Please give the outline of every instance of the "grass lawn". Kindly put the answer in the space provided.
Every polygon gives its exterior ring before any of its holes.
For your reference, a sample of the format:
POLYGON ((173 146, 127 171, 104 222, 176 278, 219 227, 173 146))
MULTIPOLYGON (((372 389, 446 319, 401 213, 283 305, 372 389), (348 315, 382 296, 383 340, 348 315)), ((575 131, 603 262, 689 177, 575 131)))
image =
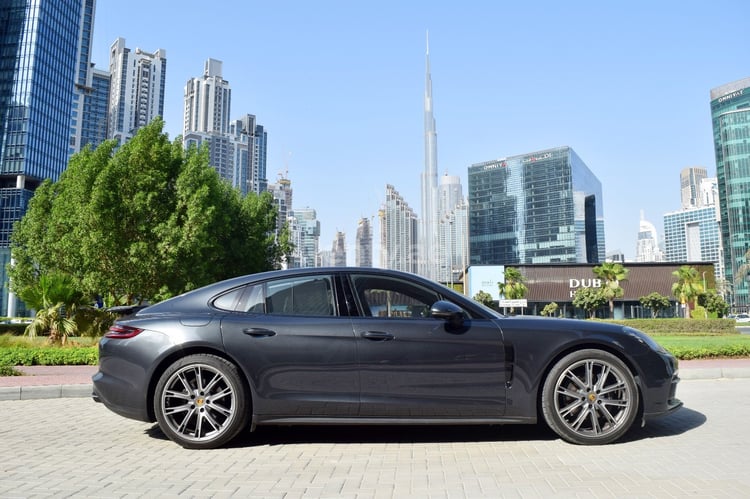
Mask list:
POLYGON ((742 335, 678 336, 659 335, 652 338, 678 358, 683 360, 718 357, 750 357, 750 335, 742 335))

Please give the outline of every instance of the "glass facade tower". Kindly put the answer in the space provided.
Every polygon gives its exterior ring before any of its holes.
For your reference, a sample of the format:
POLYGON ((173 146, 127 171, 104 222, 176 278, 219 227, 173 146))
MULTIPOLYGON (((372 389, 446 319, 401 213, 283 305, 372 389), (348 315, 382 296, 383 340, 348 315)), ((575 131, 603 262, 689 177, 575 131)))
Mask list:
POLYGON ((84 64, 80 56, 82 24, 87 17, 84 7, 93 7, 92 3, 81 0, 4 0, 0 5, 0 277, 4 286, 0 298, 0 310, 15 315, 8 301, 6 265, 10 262, 9 240, 14 223, 22 217, 35 190, 45 178, 56 180, 66 167, 70 150, 71 129, 73 114, 74 88, 84 64))
POLYGON ((721 245, 717 206, 700 207, 664 214, 665 244, 665 257, 668 262, 712 262, 715 266, 714 274, 717 283, 722 282, 723 278, 721 245))
POLYGON ((724 253, 725 276, 727 284, 734 289, 729 301, 735 309, 747 310, 750 306, 750 284, 746 278, 737 279, 740 267, 747 262, 746 254, 750 248, 750 77, 712 89, 710 93, 720 210, 722 246, 724 253))
POLYGON ((605 260, 603 205, 601 184, 570 146, 551 149, 472 165, 468 170, 469 193, 469 241, 470 265, 507 265, 561 263, 599 263, 605 260))

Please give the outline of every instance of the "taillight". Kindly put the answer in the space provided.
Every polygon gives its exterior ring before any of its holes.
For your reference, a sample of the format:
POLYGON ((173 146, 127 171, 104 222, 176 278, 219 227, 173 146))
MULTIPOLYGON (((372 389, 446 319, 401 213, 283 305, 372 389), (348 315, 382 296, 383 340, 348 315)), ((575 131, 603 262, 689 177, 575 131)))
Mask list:
POLYGON ((142 332, 145 329, 125 325, 115 324, 110 327, 108 331, 104 336, 108 338, 117 339, 125 339, 134 337, 142 332))

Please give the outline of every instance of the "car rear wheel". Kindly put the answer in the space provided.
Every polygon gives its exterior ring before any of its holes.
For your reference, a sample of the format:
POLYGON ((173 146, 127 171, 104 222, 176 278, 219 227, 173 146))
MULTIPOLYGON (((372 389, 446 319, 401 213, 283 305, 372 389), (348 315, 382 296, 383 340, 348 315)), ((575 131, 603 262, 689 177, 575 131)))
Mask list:
POLYGON ((610 443, 622 437, 630 428, 638 412, 639 398, 634 378, 627 366, 617 357, 607 352, 594 349, 587 349, 574 352, 566 356, 555 364, 544 383, 542 394, 542 410, 545 421, 560 437, 567 441, 578 444, 589 445, 610 443))
POLYGON ((221 446, 236 436, 246 425, 249 404, 242 379, 236 367, 225 359, 210 354, 198 354, 185 357, 175 362, 162 374, 157 385, 154 397, 155 414, 161 430, 172 440, 186 448, 201 449, 221 446))

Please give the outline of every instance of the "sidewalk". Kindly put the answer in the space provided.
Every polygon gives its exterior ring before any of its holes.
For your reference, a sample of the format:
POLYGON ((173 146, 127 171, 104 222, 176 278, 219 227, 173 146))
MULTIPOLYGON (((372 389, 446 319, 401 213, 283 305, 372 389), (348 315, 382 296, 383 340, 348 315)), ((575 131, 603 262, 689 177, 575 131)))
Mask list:
MULTIPOLYGON (((67 397, 90 397, 92 392, 92 382, 91 378, 97 371, 97 366, 21 366, 16 369, 26 374, 22 376, 0 376, 0 400, 20 400, 67 397)), ((721 359, 680 361, 680 378, 684 380, 730 378, 750 378, 750 357, 739 359, 721 359)))

